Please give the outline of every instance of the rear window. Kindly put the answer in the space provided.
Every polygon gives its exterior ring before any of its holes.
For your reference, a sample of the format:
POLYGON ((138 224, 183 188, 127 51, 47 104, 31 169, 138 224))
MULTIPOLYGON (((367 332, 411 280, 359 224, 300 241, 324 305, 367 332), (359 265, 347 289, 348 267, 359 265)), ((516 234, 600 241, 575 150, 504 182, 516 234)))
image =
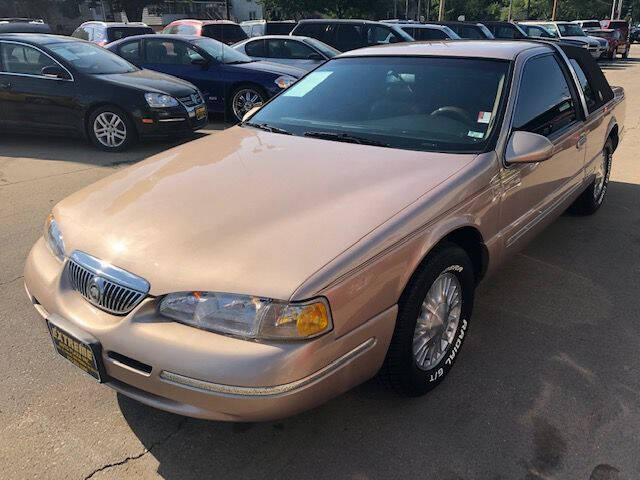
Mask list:
POLYGON ((295 23, 266 23, 265 35, 288 35, 293 29, 295 27, 295 23))
POLYGON ((153 34, 154 32, 152 28, 148 27, 109 27, 107 30, 108 41, 111 42, 124 38, 137 35, 153 34))
POLYGON ((610 21, 609 23, 608 21, 609 28, 614 29, 627 29, 629 24, 625 21, 610 21))
POLYGON ((584 21, 586 22, 582 22, 582 27, 585 28, 600 28, 600 23, 597 21, 584 21))
POLYGON ((239 25, 229 24, 211 24, 202 26, 202 35, 205 36, 216 39, 225 43, 234 43, 248 38, 245 32, 239 25))

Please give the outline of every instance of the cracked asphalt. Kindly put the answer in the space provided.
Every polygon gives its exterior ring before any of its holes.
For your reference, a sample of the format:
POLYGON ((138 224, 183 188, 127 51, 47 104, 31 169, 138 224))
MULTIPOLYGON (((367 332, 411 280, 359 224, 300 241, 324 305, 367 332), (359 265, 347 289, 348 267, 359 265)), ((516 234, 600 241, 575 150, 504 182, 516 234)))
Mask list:
MULTIPOLYGON (((266 478, 349 479, 425 478, 442 480, 555 479, 615 480, 640 478, 640 174, 637 151, 640 147, 640 47, 634 46, 631 60, 605 63, 604 69, 611 83, 624 86, 627 93, 627 134, 616 153, 609 192, 602 210, 590 218, 563 215, 511 262, 480 286, 468 339, 453 370, 445 382, 427 397, 401 400, 371 381, 312 411, 282 421, 256 424, 231 424, 188 419, 148 408, 101 386, 54 353, 42 321, 27 300, 22 283, 22 265, 31 246, 41 234, 44 219, 55 202, 86 185, 168 147, 162 143, 146 143, 125 154, 102 154, 79 140, 0 134, 0 479, 262 479, 266 478)), ((214 134, 223 125, 213 125, 202 134, 214 134)))

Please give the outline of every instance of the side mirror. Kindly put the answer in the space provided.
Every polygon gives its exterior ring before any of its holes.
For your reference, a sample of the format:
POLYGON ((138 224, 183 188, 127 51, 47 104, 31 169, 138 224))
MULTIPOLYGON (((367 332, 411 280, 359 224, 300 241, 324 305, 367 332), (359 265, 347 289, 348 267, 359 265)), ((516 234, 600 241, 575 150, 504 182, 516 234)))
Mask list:
POLYGON ((310 60, 321 61, 325 59, 319 54, 317 53, 311 53, 307 58, 310 60))
POLYGON ((66 70, 58 66, 46 66, 41 69, 41 74, 44 76, 61 79, 70 79, 69 75, 66 70))
POLYGON ((507 164, 522 163, 534 163, 544 161, 552 157, 554 148, 553 144, 544 136, 533 133, 522 131, 517 131, 512 133, 507 145, 505 156, 505 160, 507 164))
POLYGON ((261 107, 257 106, 250 109, 250 110, 246 112, 242 119, 242 122, 245 122, 249 120, 260 108, 261 107))
POLYGON ((206 59, 202 58, 194 58, 196 59, 192 59, 191 63, 194 65, 198 65, 202 67, 204 69, 208 68, 209 64, 209 63, 206 59))

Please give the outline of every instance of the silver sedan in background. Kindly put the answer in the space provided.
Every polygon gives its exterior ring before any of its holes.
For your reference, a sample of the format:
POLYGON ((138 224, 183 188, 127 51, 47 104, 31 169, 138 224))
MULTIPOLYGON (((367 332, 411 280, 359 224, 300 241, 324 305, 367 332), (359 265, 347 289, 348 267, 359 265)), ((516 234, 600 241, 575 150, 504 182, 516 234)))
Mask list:
POLYGON ((314 38, 302 36, 274 35, 265 36, 255 37, 240 42, 231 47, 252 58, 260 60, 265 60, 294 66, 309 71, 342 52, 314 38))

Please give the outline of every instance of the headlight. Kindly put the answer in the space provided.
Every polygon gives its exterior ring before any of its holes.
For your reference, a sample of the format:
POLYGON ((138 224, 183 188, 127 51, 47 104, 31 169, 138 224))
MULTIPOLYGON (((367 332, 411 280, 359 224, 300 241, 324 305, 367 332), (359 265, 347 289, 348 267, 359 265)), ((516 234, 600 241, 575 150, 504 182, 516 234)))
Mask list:
POLYGON ((45 223, 44 234, 44 238, 51 252, 60 260, 64 260, 65 250, 62 232, 60 230, 55 219, 54 220, 53 214, 49 214, 45 223))
POLYGON ((173 97, 168 95, 156 93, 145 93, 145 98, 149 106, 153 108, 161 108, 178 106, 178 101, 173 97))
POLYGON ((194 327, 214 332, 254 339, 308 339, 332 330, 332 322, 328 305, 324 298, 302 303, 288 303, 250 296, 196 291, 170 294, 163 299, 160 305, 160 313, 165 316, 194 327))
POLYGON ((297 79, 291 76, 285 75, 278 77, 274 82, 279 88, 284 89, 288 88, 292 85, 297 81, 297 79))

